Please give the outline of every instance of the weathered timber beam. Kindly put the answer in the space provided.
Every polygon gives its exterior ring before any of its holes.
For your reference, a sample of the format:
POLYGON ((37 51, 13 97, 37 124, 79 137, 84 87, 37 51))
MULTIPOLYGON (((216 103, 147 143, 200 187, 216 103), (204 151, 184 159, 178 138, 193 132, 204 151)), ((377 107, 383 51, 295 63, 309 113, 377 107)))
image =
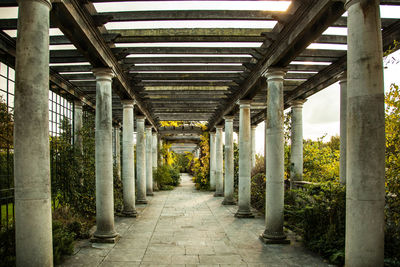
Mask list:
POLYGON ((230 92, 227 90, 185 90, 183 89, 178 91, 170 90, 146 90, 141 93, 148 96, 156 95, 154 96, 163 95, 173 96, 188 95, 213 95, 217 96, 220 95, 224 95, 228 92, 230 92))
POLYGON ((300 61, 317 62, 333 62, 337 60, 339 58, 335 57, 324 57, 306 56, 298 56, 293 60, 296 61, 300 61))
POLYGON ((314 42, 317 43, 337 44, 347 44, 347 36, 331 35, 321 35, 321 36, 317 38, 314 42))
POLYGON ((289 70, 292 71, 315 71, 317 72, 321 70, 327 66, 321 65, 313 65, 295 64, 290 64, 288 67, 289 70))
POLYGON ((141 101, 137 93, 130 88, 130 83, 128 79, 125 75, 120 65, 107 44, 102 37, 98 29, 95 25, 86 7, 76 0, 65 0, 61 1, 53 2, 53 7, 51 11, 51 18, 64 34, 94 67, 108 67, 112 68, 115 75, 115 80, 113 84, 117 81, 121 86, 113 87, 119 89, 118 94, 119 92, 121 98, 126 98, 135 99, 137 105, 141 111, 147 118, 152 125, 157 129, 158 125, 154 120, 150 113, 141 101))
POLYGON ((247 36, 258 37, 265 33, 270 33, 272 29, 248 28, 178 28, 164 29, 135 29, 113 30, 107 31, 111 34, 117 34, 121 37, 164 37, 183 36, 187 37, 216 36, 247 36))
POLYGON ((50 58, 50 64, 53 63, 75 63, 84 62, 88 62, 88 60, 84 57, 80 56, 82 57, 68 57, 70 58, 64 57, 60 57, 50 58))
POLYGON ((166 47, 139 47, 117 48, 112 48, 112 52, 117 55, 124 54, 130 55, 128 54, 200 54, 225 54, 248 55, 254 52, 255 48, 229 47, 168 47, 166 44, 166 47))
POLYGON ((135 78, 133 79, 148 80, 194 80, 198 79, 205 80, 231 80, 240 78, 240 75, 236 73, 138 73, 134 75, 131 75, 135 78))
POLYGON ((181 86, 146 86, 145 91, 145 92, 150 93, 165 92, 186 91, 199 91, 214 92, 214 91, 218 93, 220 91, 228 92, 227 88, 229 87, 225 86, 210 86, 212 85, 204 86, 185 86, 179 85, 181 86))
POLYGON ((234 36, 123 36, 119 36, 112 40, 115 43, 156 43, 185 42, 263 42, 266 38, 262 36, 238 36, 232 35, 234 36))
POLYGON ((206 94, 208 95, 202 94, 187 94, 175 95, 177 94, 172 95, 168 95, 164 94, 165 95, 143 95, 142 98, 151 102, 154 100, 161 100, 178 99, 182 101, 190 100, 196 98, 197 98, 216 99, 221 100, 227 98, 227 96, 225 95, 214 95, 206 94))
POLYGON ((131 72, 150 71, 238 71, 238 72, 246 70, 244 66, 238 65, 203 65, 181 66, 177 65, 173 66, 160 66, 154 65, 152 66, 134 66, 129 69, 131 72))
POLYGON ((165 64, 169 63, 173 64, 178 63, 241 63, 239 64, 253 61, 251 57, 243 57, 245 56, 237 57, 192 57, 188 56, 186 57, 133 57, 129 57, 122 60, 123 64, 131 65, 132 64, 152 64, 161 63, 165 64))
POLYGON ((164 10, 160 11, 156 10, 157 11, 136 11, 114 12, 103 12, 92 17, 96 20, 103 23, 110 22, 135 21, 152 21, 175 20, 263 20, 273 20, 284 21, 288 19, 289 15, 284 12, 280 11, 243 10, 164 10))
POLYGON ((294 59, 314 40, 318 37, 335 21, 345 12, 343 2, 332 1, 328 0, 310 0, 299 5, 291 20, 284 24, 280 32, 275 41, 271 43, 267 49, 263 59, 259 60, 255 68, 241 85, 241 89, 214 114, 212 120, 208 121, 208 126, 211 130, 215 125, 221 121, 224 115, 230 113, 234 105, 238 100, 255 94, 252 90, 256 92, 258 88, 253 89, 264 72, 272 66, 279 67, 286 67, 294 59))
POLYGON ((88 72, 92 70, 92 66, 90 65, 67 65, 65 66, 54 66, 51 68, 60 73, 63 72, 88 72))
POLYGON ((149 82, 143 81, 136 83, 136 85, 141 86, 147 87, 148 86, 152 87, 157 86, 194 86, 192 87, 199 86, 237 86, 237 83, 233 82, 210 81, 198 81, 200 82, 192 81, 151 81, 149 82))
MULTIPOLYGON (((81 100, 85 104, 95 109, 95 106, 92 101, 91 101, 83 94, 81 89, 68 81, 54 70, 50 66, 49 71, 50 73, 49 78, 50 82, 54 84, 76 98, 81 100)), ((0 31, 0 50, 4 51, 4 53, 8 55, 11 60, 7 62, 10 66, 14 68, 15 66, 16 47, 16 43, 15 39, 11 38, 5 33, 0 31)))
POLYGON ((341 57, 346 54, 346 51, 342 50, 334 50, 316 49, 306 49, 301 53, 298 55, 301 57, 329 57, 327 58, 341 57))

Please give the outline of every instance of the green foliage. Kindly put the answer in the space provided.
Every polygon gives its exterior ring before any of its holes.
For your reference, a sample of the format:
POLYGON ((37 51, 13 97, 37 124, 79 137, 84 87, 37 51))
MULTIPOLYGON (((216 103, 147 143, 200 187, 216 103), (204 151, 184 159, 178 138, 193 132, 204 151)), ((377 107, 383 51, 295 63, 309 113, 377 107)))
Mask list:
POLYGON ((16 253, 15 242, 15 229, 14 225, 11 225, 11 227, 7 229, 5 228, 1 228, 0 231, 0 267, 4 267, 15 266, 15 262, 16 258, 15 257, 16 253))
POLYGON ((236 193, 238 189, 239 175, 239 148, 237 143, 234 143, 234 188, 236 193))
POLYGON ((385 125, 386 137, 386 189, 386 196, 385 217, 386 221, 385 234, 385 251, 386 263, 395 266, 400 266, 400 251, 399 253, 400 240, 400 174, 400 94, 399 85, 392 84, 389 91, 386 95, 385 99, 386 107, 385 125))
POLYGON ((13 145, 13 125, 14 125, 12 112, 11 114, 4 99, 0 95, 0 148, 5 148, 13 145))
POLYGON ((286 192, 285 197, 285 208, 284 213, 286 226, 301 236, 306 247, 321 254, 325 258, 329 259, 331 263, 342 265, 344 261, 345 229, 345 187, 335 183, 327 182, 328 183, 317 185, 306 185, 303 189, 291 190, 286 192))
POLYGON ((188 152, 183 153, 185 154, 176 154, 176 158, 175 167, 176 168, 182 173, 189 173, 190 161, 193 157, 187 156, 192 154, 188 152))
POLYGON ((205 131, 199 136, 201 140, 199 145, 200 147, 200 158, 194 158, 192 163, 191 174, 193 175, 193 179, 196 185, 196 189, 208 190, 210 186, 209 171, 210 156, 209 145, 209 132, 205 131))
POLYGON ((323 138, 318 139, 317 141, 307 140, 304 141, 304 146, 303 150, 304 156, 303 162, 304 169, 303 176, 303 180, 313 182, 323 182, 332 181, 339 182, 339 158, 340 154, 339 145, 339 137, 332 137, 330 141, 325 144, 322 140, 323 138))
POLYGON ((62 262, 62 259, 64 255, 72 255, 74 248, 73 244, 75 236, 76 235, 72 232, 68 231, 68 230, 62 223, 57 221, 53 221, 53 260, 55 264, 58 264, 62 262))
POLYGON ((157 182, 158 186, 160 190, 169 190, 173 189, 174 186, 178 186, 180 183, 180 174, 179 170, 169 165, 165 164, 161 165, 160 165, 157 169, 153 171, 153 178, 155 182, 157 182))
POLYGON ((265 174, 263 173, 257 173, 256 175, 252 176, 251 181, 251 205, 258 210, 265 212, 265 204, 266 204, 265 200, 266 194, 265 195, 266 187, 266 181, 265 174))

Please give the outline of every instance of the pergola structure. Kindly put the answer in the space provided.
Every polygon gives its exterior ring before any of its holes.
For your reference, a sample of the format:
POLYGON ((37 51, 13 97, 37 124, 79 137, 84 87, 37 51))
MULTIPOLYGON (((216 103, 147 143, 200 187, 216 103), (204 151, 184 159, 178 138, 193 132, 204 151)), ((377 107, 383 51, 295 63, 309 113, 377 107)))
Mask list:
MULTIPOLYGON (((206 121, 211 134, 211 184, 217 196, 224 195, 226 204, 232 204, 233 158, 232 132, 239 131, 239 202, 238 217, 250 217, 250 177, 252 150, 251 126, 266 120, 267 201, 266 210, 266 230, 261 237, 266 243, 285 242, 283 227, 283 109, 293 107, 292 146, 293 179, 302 178, 302 134, 301 107, 306 98, 340 80, 342 93, 342 155, 341 178, 347 178, 346 265, 351 266, 379 266, 383 264, 384 149, 384 124, 382 54, 400 35, 399 19, 379 19, 379 5, 400 5, 400 1, 352 0, 294 0, 284 11, 242 10, 170 10, 109 12, 95 5, 101 2, 126 2, 122 0, 19 0, 19 19, 0 19, 0 59, 16 69, 15 120, 15 181, 17 264, 21 266, 34 263, 39 266, 51 266, 51 216, 48 161, 47 97, 49 84, 67 92, 76 98, 78 109, 82 103, 96 109, 96 172, 98 201, 96 241, 114 241, 117 237, 113 220, 111 139, 112 122, 123 125, 123 167, 125 214, 135 216, 133 165, 133 130, 136 117, 138 193, 136 203, 146 203, 146 194, 152 194, 152 169, 158 132, 177 133, 169 129, 160 129, 160 121, 168 120, 191 121, 206 121), (183 21, 201 24, 208 21, 209 27, 140 28, 128 26, 137 23, 155 21, 167 24, 183 21), (259 23, 260 27, 214 27, 220 21, 235 21, 244 25, 250 21, 259 23), (222 182, 223 176, 222 128, 225 122, 225 187, 222 182), (331 34, 325 30, 335 26, 338 32, 347 30, 348 34, 331 34), (342 45, 342 49, 320 49, 324 45, 342 45), (62 34, 49 34, 49 28, 58 28, 62 34)), ((0 7, 18 6, 16 0, 1 0, 0 7)))

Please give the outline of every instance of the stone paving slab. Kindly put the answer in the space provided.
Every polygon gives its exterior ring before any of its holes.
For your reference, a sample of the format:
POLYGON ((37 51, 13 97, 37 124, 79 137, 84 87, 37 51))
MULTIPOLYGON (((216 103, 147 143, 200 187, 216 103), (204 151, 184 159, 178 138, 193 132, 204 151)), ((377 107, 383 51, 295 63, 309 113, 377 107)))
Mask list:
POLYGON ((196 191, 189 175, 182 174, 182 185, 171 191, 155 192, 153 197, 148 197, 148 204, 136 206, 139 214, 137 218, 115 217, 115 225, 122 238, 115 244, 90 244, 87 240, 79 242, 74 255, 68 257, 61 266, 100 266, 104 267, 157 266, 183 266, 187 267, 198 266, 209 267, 220 266, 266 266, 270 267, 281 266, 330 266, 318 256, 308 251, 292 237, 292 245, 266 245, 257 238, 264 231, 264 217, 258 213, 253 219, 240 219, 233 216, 238 206, 225 206, 221 204, 223 197, 214 197, 212 192, 196 191))

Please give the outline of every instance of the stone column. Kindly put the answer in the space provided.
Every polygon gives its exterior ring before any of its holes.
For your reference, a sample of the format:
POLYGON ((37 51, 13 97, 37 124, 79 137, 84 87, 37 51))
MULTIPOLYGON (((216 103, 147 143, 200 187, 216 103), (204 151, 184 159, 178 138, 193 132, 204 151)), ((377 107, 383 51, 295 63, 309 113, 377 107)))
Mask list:
POLYGON ((267 99, 267 111, 266 150, 266 228, 264 232, 259 238, 266 243, 289 243, 283 231, 284 188, 284 117, 283 113, 284 109, 283 100, 283 85, 285 70, 273 68, 267 70, 266 75, 268 84, 267 99))
POLYGON ((348 12, 348 18, 347 22, 348 30, 347 79, 348 83, 347 98, 347 129, 346 204, 346 231, 345 266, 384 266, 384 233, 385 177, 385 121, 384 98, 381 25, 378 0, 366 0, 354 1, 346 1, 346 8, 348 12))
POLYGON ((347 72, 345 72, 341 74, 339 83, 340 85, 340 171, 339 175, 341 184, 346 184, 346 150, 347 136, 346 138, 347 132, 346 128, 347 122, 346 124, 347 110, 347 72))
POLYGON ((49 12, 51 8, 50 0, 32 1, 19 1, 18 28, 16 59, 16 70, 14 124, 14 182, 15 188, 16 266, 53 266, 52 229, 51 206, 49 138, 49 108, 48 104, 49 84, 49 12))
POLYGON ((133 139, 134 131, 134 100, 122 100, 123 108, 123 120, 122 161, 122 173, 123 191, 123 195, 124 205, 122 213, 127 216, 132 217, 136 217, 137 213, 135 207, 135 185, 134 162, 134 137, 133 139))
POLYGON ((221 203, 224 205, 234 205, 235 203, 233 195, 234 191, 234 168, 233 133, 233 116, 224 116, 225 122, 225 163, 224 196, 224 201, 221 203))
POLYGON ((239 207, 237 212, 234 216, 241 218, 250 218, 255 216, 251 212, 250 207, 251 173, 251 140, 250 117, 250 106, 251 100, 239 100, 240 107, 239 130, 239 184, 238 203, 239 207))
POLYGON ((251 125, 251 167, 254 168, 256 163, 256 129, 257 125, 251 125))
POLYGON ((291 123, 291 155, 290 159, 291 165, 290 172, 291 188, 295 187, 294 181, 302 181, 303 171, 303 128, 302 113, 303 105, 306 100, 298 99, 291 103, 292 116, 291 123))
POLYGON ((216 197, 222 197, 224 192, 223 185, 223 149, 222 130, 223 126, 222 125, 218 125, 217 127, 216 125, 216 140, 215 144, 216 148, 215 158, 216 156, 215 167, 215 175, 216 187, 216 191, 214 195, 216 197))
POLYGON ((146 195, 149 196, 153 196, 153 174, 152 169, 153 171, 152 156, 152 126, 146 126, 146 195))
POLYGON ((210 190, 212 191, 216 190, 215 167, 216 169, 216 133, 214 132, 210 132, 210 165, 209 163, 210 169, 210 190))
POLYGON ((78 101, 74 101, 74 145, 77 150, 82 154, 83 152, 83 147, 81 131, 83 126, 83 111, 82 106, 83 108, 83 104, 81 101, 77 100, 78 101))
POLYGON ((136 151, 137 173, 137 197, 136 204, 147 204, 146 195, 146 144, 144 128, 145 128, 145 116, 137 116, 137 124, 136 147, 136 151))
MULTIPOLYGON (((153 172, 157 169, 158 165, 158 160, 157 156, 158 148, 158 137, 156 132, 155 131, 152 135, 152 162, 153 172)), ((157 183, 153 180, 153 189, 157 191, 159 190, 158 187, 157 183)))
POLYGON ((118 235, 114 228, 114 209, 113 186, 113 169, 112 146, 112 83, 113 73, 111 69, 107 68, 100 68, 92 70, 96 78, 96 102, 95 125, 95 158, 96 180, 96 224, 97 228, 94 234, 93 242, 115 242, 118 235))
POLYGON ((114 128, 115 132, 115 161, 117 176, 120 181, 121 179, 121 155, 120 136, 121 132, 120 127, 120 125, 118 125, 114 128))

